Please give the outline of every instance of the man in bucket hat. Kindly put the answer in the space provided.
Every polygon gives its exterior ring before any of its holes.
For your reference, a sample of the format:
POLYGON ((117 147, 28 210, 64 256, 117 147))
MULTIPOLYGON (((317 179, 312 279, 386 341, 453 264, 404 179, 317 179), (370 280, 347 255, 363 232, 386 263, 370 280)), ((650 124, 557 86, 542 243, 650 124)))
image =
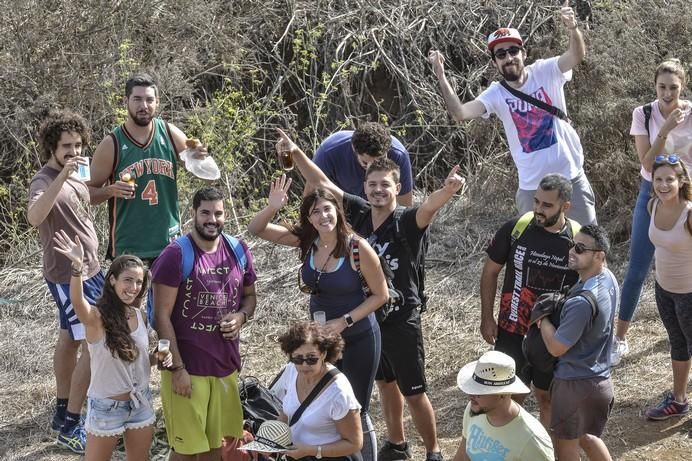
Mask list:
POLYGON ((566 3, 560 10, 561 19, 569 35, 569 48, 561 55, 546 59, 540 59, 528 66, 523 65, 527 56, 522 37, 515 28, 500 28, 488 36, 487 44, 493 63, 503 78, 503 82, 494 82, 474 100, 463 104, 445 76, 443 55, 437 50, 430 50, 429 58, 438 81, 449 113, 457 121, 471 120, 480 117, 487 118, 492 114, 498 116, 503 124, 512 157, 518 169, 519 188, 516 194, 516 207, 521 215, 531 210, 535 191, 541 178, 550 173, 559 173, 571 179, 574 193, 569 217, 584 225, 596 222, 594 195, 583 169, 584 157, 579 137, 568 119, 563 85, 572 78, 572 69, 582 61, 585 55, 585 44, 573 10, 566 3))
POLYGON ((470 401, 465 410, 463 420, 462 440, 453 461, 469 461, 495 459, 507 461, 554 461, 552 441, 542 424, 512 399, 512 394, 529 394, 529 388, 515 375, 515 361, 509 356, 499 351, 489 351, 482 355, 479 360, 465 365, 458 374, 457 383, 460 389, 470 397, 470 401))

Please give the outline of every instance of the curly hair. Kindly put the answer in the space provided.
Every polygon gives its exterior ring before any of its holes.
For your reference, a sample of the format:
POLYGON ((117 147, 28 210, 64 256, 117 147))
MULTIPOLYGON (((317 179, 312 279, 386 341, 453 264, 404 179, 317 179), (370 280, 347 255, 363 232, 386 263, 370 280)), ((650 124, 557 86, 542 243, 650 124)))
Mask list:
POLYGON ((360 125, 353 133, 351 141, 353 148, 358 155, 366 154, 372 157, 381 157, 387 154, 391 146, 391 137, 388 129, 380 123, 366 122, 360 125))
POLYGON ((297 349, 305 344, 314 344, 321 353, 326 353, 326 361, 330 363, 336 362, 341 356, 344 346, 344 341, 340 334, 334 333, 329 333, 323 326, 316 322, 308 321, 300 321, 291 325, 287 331, 278 338, 282 351, 289 356, 297 349))
POLYGON ((39 130, 39 143, 41 150, 41 160, 45 162, 50 159, 57 147, 59 140, 64 132, 79 134, 84 145, 90 143, 90 127, 84 118, 77 113, 67 110, 55 110, 50 112, 43 121, 39 130))
POLYGON ((135 342, 131 336, 127 318, 127 307, 118 296, 111 281, 111 276, 117 280, 126 269, 141 268, 143 271, 143 283, 140 291, 136 298, 141 299, 147 291, 150 277, 149 271, 138 257, 131 255, 123 255, 114 259, 105 277, 106 281, 101 298, 97 301, 96 306, 100 313, 105 332, 105 341, 113 356, 127 362, 133 362, 138 356, 138 351, 135 342))
POLYGON ((354 232, 346 220, 342 205, 330 191, 319 187, 304 197, 300 206, 299 219, 299 224, 290 230, 299 238, 300 244, 300 259, 304 260, 307 256, 311 246, 318 236, 318 232, 309 220, 310 215, 319 200, 323 199, 333 204, 336 210, 337 218, 336 228, 337 234, 337 242, 334 251, 334 257, 346 257, 350 255, 349 242, 349 236, 354 232))

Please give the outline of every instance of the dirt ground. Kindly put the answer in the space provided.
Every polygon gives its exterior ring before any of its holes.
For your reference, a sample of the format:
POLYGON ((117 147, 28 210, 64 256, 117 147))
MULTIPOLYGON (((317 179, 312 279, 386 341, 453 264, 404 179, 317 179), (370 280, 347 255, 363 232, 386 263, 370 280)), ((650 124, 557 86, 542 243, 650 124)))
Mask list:
MULTIPOLYGON (((18 461, 79 459, 54 445, 54 437, 48 429, 55 402, 52 357, 57 325, 53 305, 41 279, 39 262, 33 260, 28 268, 5 270, 0 283, 0 299, 21 300, 0 306, 0 459, 18 461)), ((452 459, 460 439, 462 414, 467 401, 456 385, 456 373, 465 364, 490 348, 482 339, 478 330, 479 318, 478 281, 487 234, 477 230, 472 223, 461 226, 459 216, 453 208, 442 215, 434 230, 429 262, 428 290, 431 296, 430 309, 424 316, 424 334, 426 343, 429 394, 437 414, 439 435, 445 459, 452 459), (454 236, 440 229, 455 229, 454 236)), ((657 402, 673 381, 669 363, 667 339, 653 301, 653 289, 650 283, 644 290, 643 300, 629 334, 630 354, 613 372, 617 400, 603 438, 615 460, 692 460, 692 443, 689 436, 692 426, 692 419, 688 417, 661 422, 647 422, 642 415, 647 407, 657 402)), ((255 319, 243 330, 241 341, 245 375, 253 375, 268 382, 284 360, 274 339, 289 321, 306 317, 307 297, 294 288, 297 258, 290 251, 255 242, 253 250, 258 264, 260 302, 255 319)), ((151 459, 165 459, 167 451, 162 417, 160 417, 151 459)), ((407 413, 406 431, 414 449, 414 459, 422 460, 424 456, 422 445, 407 413)), ((611 267, 621 281, 626 244, 616 248, 611 267)), ((380 440, 384 434, 377 393, 373 397, 372 412, 380 440)), ((160 413, 158 395, 158 373, 154 369, 152 386, 160 413)), ((530 397, 525 406, 535 414, 537 408, 530 397)), ((124 459, 122 453, 117 453, 114 459, 124 459)))

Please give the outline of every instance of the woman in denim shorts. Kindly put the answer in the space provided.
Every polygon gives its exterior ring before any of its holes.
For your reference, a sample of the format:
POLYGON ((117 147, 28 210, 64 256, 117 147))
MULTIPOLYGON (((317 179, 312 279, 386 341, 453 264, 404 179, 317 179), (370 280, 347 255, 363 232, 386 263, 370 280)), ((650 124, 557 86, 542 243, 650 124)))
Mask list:
POLYGON ((151 402, 149 383, 151 365, 162 359, 163 366, 169 366, 172 361, 171 352, 150 354, 146 318, 138 307, 148 285, 149 273, 139 258, 129 255, 120 256, 113 261, 105 277, 106 283, 101 297, 94 306, 89 305, 82 292, 82 278, 83 248, 78 238, 72 241, 63 230, 55 235, 56 250, 70 259, 72 263, 70 294, 76 314, 85 327, 86 339, 90 355, 91 377, 88 394, 88 405, 86 421, 87 441, 85 457, 87 461, 109 459, 121 435, 125 438, 126 455, 128 460, 146 460, 152 440, 155 415, 151 402))

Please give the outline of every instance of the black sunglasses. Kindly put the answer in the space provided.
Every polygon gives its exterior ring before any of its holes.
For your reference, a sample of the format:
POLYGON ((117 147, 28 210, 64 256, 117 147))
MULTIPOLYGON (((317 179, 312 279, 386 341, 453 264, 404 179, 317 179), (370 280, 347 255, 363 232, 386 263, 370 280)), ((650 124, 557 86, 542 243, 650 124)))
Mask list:
POLYGON ((303 283, 301 275, 303 266, 301 265, 298 270, 298 287, 300 291, 306 294, 315 295, 319 295, 320 291, 319 286, 319 282, 323 271, 317 271, 317 275, 315 279, 314 288, 308 285, 303 283))
POLYGON ((671 165, 675 165, 679 163, 680 159, 678 155, 674 154, 669 154, 671 155, 659 155, 655 157, 654 163, 666 163, 671 165))
POLYGON ((299 356, 290 356, 289 361, 294 364, 298 365, 302 365, 304 363, 308 365, 315 365, 319 361, 319 357, 311 356, 301 356, 297 355, 299 356))
POLYGON ((506 58, 508 54, 512 57, 514 57, 518 55, 523 49, 522 47, 514 46, 511 47, 506 49, 501 49, 494 52, 493 53, 494 57, 498 59, 502 60, 506 58))
POLYGON ((568 246, 571 250, 573 248, 576 254, 582 254, 586 252, 587 251, 592 251, 594 252, 603 251, 603 250, 595 248, 588 248, 582 243, 581 242, 577 243, 572 240, 570 240, 568 244, 568 246))

